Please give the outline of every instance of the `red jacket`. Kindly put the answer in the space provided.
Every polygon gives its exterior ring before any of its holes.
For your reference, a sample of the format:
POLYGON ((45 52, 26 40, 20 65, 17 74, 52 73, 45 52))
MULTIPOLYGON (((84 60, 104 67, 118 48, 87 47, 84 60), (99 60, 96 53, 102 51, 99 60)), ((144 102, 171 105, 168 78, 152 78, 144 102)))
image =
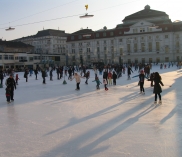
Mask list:
POLYGON ((108 74, 108 78, 112 78, 112 73, 110 71, 108 74))

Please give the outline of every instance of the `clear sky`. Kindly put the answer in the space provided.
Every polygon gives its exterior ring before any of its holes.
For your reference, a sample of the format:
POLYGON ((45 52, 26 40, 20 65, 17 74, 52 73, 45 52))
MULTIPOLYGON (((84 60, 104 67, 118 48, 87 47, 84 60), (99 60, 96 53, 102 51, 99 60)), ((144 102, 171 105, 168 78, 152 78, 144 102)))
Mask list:
POLYGON ((162 11, 166 12, 169 16, 172 21, 178 20, 182 20, 182 10, 181 8, 182 4, 182 0, 0 0, 0 38, 3 38, 3 40, 10 40, 36 34, 39 30, 46 29, 57 29, 64 30, 68 33, 71 33, 81 29, 79 28, 89 28, 93 30, 97 30, 107 26, 107 28, 115 28, 117 24, 121 23, 125 16, 127 16, 143 9, 144 9, 145 5, 150 5, 151 9, 162 11), (77 16, 66 18, 40 23, 32 24, 21 26, 16 26, 18 25, 42 21, 52 19, 81 14, 87 13, 84 7, 86 3, 89 5, 88 13, 94 14, 94 18, 81 19, 77 16), (10 26, 15 27, 15 31, 5 31, 5 28, 8 28, 10 26))

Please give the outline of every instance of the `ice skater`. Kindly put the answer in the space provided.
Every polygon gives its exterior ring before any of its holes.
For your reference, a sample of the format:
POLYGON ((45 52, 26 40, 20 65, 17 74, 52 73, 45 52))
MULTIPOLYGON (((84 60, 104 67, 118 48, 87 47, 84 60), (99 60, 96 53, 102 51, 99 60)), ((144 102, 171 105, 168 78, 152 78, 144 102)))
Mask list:
POLYGON ((16 85, 18 85, 18 80, 20 80, 18 76, 18 74, 16 74, 16 79, 15 77, 16 85))
POLYGON ((141 95, 142 91, 144 95, 145 93, 144 86, 144 82, 145 78, 148 78, 144 75, 144 71, 142 70, 141 70, 139 75, 134 76, 131 78, 138 77, 139 77, 140 93, 141 95))
POLYGON ((117 76, 114 70, 113 72, 113 76, 112 74, 113 81, 113 85, 116 85, 116 82, 117 76))
POLYGON ((128 66, 127 75, 128 73, 128 80, 132 79, 130 77, 132 71, 133 74, 133 72, 130 66, 128 66))
POLYGON ((80 85, 79 87, 81 80, 81 78, 85 78, 77 74, 77 73, 76 71, 72 79, 70 79, 71 82, 74 78, 76 81, 76 89, 74 90, 80 90, 80 85))
POLYGON ((6 89, 6 95, 7 103, 9 104, 10 103, 11 91, 11 86, 8 85, 6 89))
POLYGON ((108 81, 109 83, 107 84, 112 85, 112 75, 111 71, 109 71, 108 76, 108 81))
POLYGON ((160 93, 162 93, 162 89, 160 85, 160 83, 163 87, 164 85, 161 80, 161 77, 158 72, 155 72, 154 77, 154 88, 153 92, 155 95, 155 99, 154 104, 157 104, 157 94, 159 97, 159 104, 162 104, 161 95, 160 93))
POLYGON ((96 84, 96 89, 99 90, 100 89, 99 85, 100 87, 100 84, 102 84, 97 76, 94 81, 91 82, 96 82, 97 86, 96 84))
POLYGON ((105 79, 103 79, 103 83, 106 91, 108 90, 107 85, 107 80, 105 79))
POLYGON ((86 79, 85 84, 88 84, 88 80, 90 77, 90 71, 86 71, 88 72, 85 74, 86 79))

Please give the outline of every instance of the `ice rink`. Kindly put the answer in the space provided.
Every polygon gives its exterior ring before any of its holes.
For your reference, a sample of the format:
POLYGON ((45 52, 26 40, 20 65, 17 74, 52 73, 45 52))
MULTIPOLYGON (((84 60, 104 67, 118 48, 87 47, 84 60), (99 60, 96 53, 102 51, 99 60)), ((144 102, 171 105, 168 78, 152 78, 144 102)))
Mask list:
MULTIPOLYGON (((161 70, 159 66, 153 66, 152 72, 158 71, 162 77, 162 82, 164 83, 162 95, 162 105, 154 105, 154 98, 153 89, 150 85, 150 81, 145 81, 145 95, 139 94, 138 78, 127 80, 126 74, 117 80, 117 86, 108 86, 109 90, 105 92, 104 85, 100 85, 101 90, 96 90, 96 83, 92 82, 94 79, 94 73, 91 69, 91 77, 86 86, 83 78, 80 87, 81 91, 75 91, 76 85, 75 80, 70 81, 66 78, 67 84, 63 86, 63 79, 57 81, 55 70, 53 74, 53 82, 46 78, 46 85, 42 85, 42 78, 40 73, 36 81, 35 76, 29 77, 27 84, 23 77, 23 73, 18 73, 20 78, 19 83, 15 91, 14 102, 7 104, 5 96, 5 88, 0 88, 0 157, 182 157, 182 70, 176 68, 176 66, 166 69, 161 70)), ((139 73, 135 72, 132 75, 133 77, 139 73)), ((102 76, 100 75, 100 79, 102 83, 102 76)))

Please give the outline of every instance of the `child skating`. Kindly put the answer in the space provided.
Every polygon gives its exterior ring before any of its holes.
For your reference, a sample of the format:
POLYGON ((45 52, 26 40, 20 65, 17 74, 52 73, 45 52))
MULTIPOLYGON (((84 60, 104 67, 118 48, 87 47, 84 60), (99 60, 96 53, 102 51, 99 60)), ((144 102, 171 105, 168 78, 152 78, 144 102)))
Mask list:
POLYGON ((6 89, 6 95, 7 103, 9 104, 10 103, 11 91, 11 86, 8 85, 6 89))
POLYGON ((107 85, 107 80, 105 79, 103 79, 103 83, 106 91, 108 90, 107 85))
POLYGON ((144 72, 145 71, 141 70, 139 75, 134 76, 131 78, 138 77, 139 77, 140 93, 144 92, 142 93, 145 94, 144 86, 144 82, 145 78, 148 78, 146 77, 145 77, 144 72))
POLYGON ((109 83, 107 84, 112 85, 112 75, 111 71, 109 71, 108 76, 108 81, 109 83))
POLYGON ((96 82, 97 86, 96 84, 96 89, 99 90, 100 89, 99 85, 100 87, 100 84, 102 84, 97 76, 96 79, 93 81, 91 82, 96 82))

